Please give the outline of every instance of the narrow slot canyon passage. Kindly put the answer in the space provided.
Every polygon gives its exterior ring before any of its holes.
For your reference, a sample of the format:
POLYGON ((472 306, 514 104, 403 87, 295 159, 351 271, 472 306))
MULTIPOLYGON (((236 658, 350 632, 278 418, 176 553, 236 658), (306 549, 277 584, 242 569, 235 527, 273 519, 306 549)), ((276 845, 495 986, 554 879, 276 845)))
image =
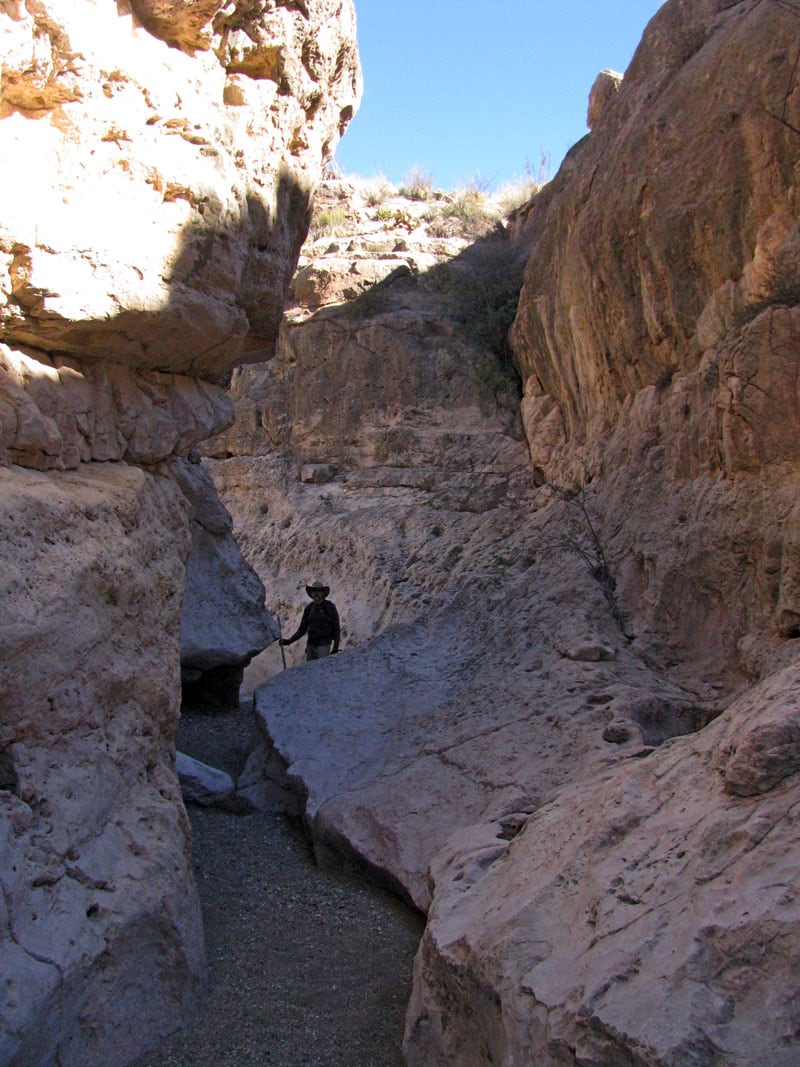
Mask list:
MULTIPOLYGON (((318 869, 302 829, 283 816, 226 813, 187 805, 193 833, 193 864, 201 902, 208 958, 208 983, 197 1009, 185 1025, 157 1048, 135 1060, 135 1067, 245 1067, 251 1065, 294 1067, 403 1067, 401 1048, 406 1005, 410 994, 412 961, 424 927, 421 916, 394 896, 353 873, 318 869)), ((236 713, 194 714, 180 720, 177 748, 233 775, 240 773, 253 724, 248 702, 236 713)))

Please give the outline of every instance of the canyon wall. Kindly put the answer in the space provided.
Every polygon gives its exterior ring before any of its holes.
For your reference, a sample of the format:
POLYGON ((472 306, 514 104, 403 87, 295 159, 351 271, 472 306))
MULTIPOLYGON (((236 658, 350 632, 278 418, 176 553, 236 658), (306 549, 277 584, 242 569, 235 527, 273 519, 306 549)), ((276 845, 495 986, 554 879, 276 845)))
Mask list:
POLYGON ((553 181, 514 216, 505 237, 439 250, 434 263, 416 256, 426 223, 420 215, 398 234, 395 204, 387 215, 389 274, 363 265, 363 234, 338 235, 302 263, 294 294, 306 311, 289 324, 275 360, 237 376, 233 398, 242 419, 214 449, 213 475, 271 600, 296 617, 305 580, 324 577, 346 623, 345 651, 334 659, 278 673, 254 694, 265 743, 247 768, 254 801, 303 815, 322 859, 353 858, 428 912, 428 924, 417 962, 404 1051, 410 1065, 789 1064, 798 1058, 797 770, 798 357, 800 102, 796 80, 800 14, 795 5, 762 0, 669 0, 652 21, 622 82, 608 74, 592 96, 591 133, 570 152, 553 181), (489 344, 468 316, 452 300, 488 261, 492 274, 513 278, 519 256, 528 258, 511 340, 522 383, 520 410, 528 452, 522 462, 511 378, 489 344))
POLYGON ((798 1059, 796 954, 800 929, 791 869, 797 861, 797 490, 800 233, 800 91, 796 79, 800 10, 784 3, 673 2, 654 16, 620 87, 594 115, 591 133, 571 151, 555 179, 514 220, 531 250, 511 341, 525 383, 522 409, 536 480, 589 507, 632 653, 675 681, 718 688, 717 719, 694 736, 666 741, 645 758, 553 795, 504 846, 497 821, 458 831, 432 864, 433 902, 419 958, 406 1038, 407 1061, 420 1065, 486 1062, 562 1064, 787 1064, 798 1059))
MULTIPOLYGON (((184 598, 187 567, 206 587, 240 566, 223 544, 230 522, 183 460, 198 442, 229 425, 233 410, 224 388, 234 364, 272 354, 288 289, 308 223, 313 186, 358 103, 361 85, 350 0, 275 3, 61 0, 56 4, 12 0, 0 10, 0 151, 5 162, 0 180, 0 476, 2 480, 3 604, 0 627, 0 804, 2 808, 0 1061, 7 1064, 122 1064, 176 1025, 202 980, 205 950, 189 857, 189 835, 174 769, 174 731, 179 711, 181 670, 218 651, 216 633, 201 634, 200 597, 184 598)), ((275 636, 258 580, 244 578, 262 642, 241 636, 241 663, 275 636)))

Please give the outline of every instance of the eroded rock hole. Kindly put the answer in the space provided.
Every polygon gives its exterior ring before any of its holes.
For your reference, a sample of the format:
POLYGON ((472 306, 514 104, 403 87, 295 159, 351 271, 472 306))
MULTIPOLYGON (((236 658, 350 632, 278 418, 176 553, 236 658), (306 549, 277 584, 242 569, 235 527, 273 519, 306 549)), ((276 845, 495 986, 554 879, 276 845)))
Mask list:
POLYGON ((625 718, 627 722, 616 722, 619 729, 616 736, 611 740, 622 741, 630 739, 634 734, 639 733, 643 745, 655 747, 660 745, 670 738, 697 732, 701 730, 717 716, 718 711, 693 704, 676 702, 658 698, 652 698, 639 701, 627 708, 625 718), (628 731, 621 728, 629 725, 628 731))
POLYGON ((244 671, 243 665, 221 666, 203 671, 182 667, 181 704, 183 712, 192 712, 212 710, 222 712, 238 710, 239 704, 239 693, 244 671))
POLYGON ((10 791, 16 793, 18 786, 18 780, 10 748, 0 750, 0 790, 10 791))

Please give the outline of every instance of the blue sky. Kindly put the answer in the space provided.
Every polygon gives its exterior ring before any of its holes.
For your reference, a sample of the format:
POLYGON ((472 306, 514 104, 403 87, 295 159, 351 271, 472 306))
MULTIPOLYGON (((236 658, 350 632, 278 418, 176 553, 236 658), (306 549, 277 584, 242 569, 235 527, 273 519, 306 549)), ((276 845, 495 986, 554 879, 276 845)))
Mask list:
POLYGON ((399 183, 415 165, 432 175, 438 187, 449 189, 479 177, 495 187, 526 173, 526 160, 536 176, 542 154, 549 157, 551 177, 568 149, 587 132, 585 122, 589 90, 598 72, 606 67, 624 72, 650 18, 661 5, 661 0, 412 0, 355 0, 365 88, 361 107, 337 149, 336 162, 343 171, 368 177, 379 173, 399 183))

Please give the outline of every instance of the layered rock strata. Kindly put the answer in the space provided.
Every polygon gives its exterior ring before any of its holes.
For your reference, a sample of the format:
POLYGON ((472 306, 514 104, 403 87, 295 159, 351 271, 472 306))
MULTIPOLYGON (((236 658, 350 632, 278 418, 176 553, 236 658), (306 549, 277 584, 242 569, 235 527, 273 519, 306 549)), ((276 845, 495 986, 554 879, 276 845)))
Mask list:
POLYGON ((175 774, 173 738, 180 700, 181 612, 186 657, 235 671, 274 635, 257 579, 233 559, 227 520, 207 493, 181 493, 172 462, 230 423, 232 407, 223 390, 234 364, 271 354, 290 282, 308 223, 312 187, 358 102, 361 89, 350 0, 263 4, 77 0, 49 4, 15 0, 0 11, 0 191, 0 466, 5 590, 0 628, 0 800, 3 804, 0 927, 4 995, 0 1003, 0 1059, 7 1064, 121 1064, 178 1023, 203 974, 202 934, 188 855, 188 830, 175 774), (184 599, 187 558, 191 574, 220 583, 240 568, 233 595, 254 598, 253 615, 230 648, 193 611, 201 591, 184 599), (190 555, 192 529, 203 550, 190 555))
POLYGON ((235 519, 236 536, 267 587, 270 607, 294 621, 303 607, 305 583, 323 570, 334 591, 347 589, 347 641, 360 640, 392 622, 414 618, 420 600, 449 582, 445 563, 440 572, 420 560, 418 580, 406 581, 419 548, 440 553, 442 560, 505 501, 523 493, 529 482, 516 375, 486 341, 475 322, 464 325, 465 309, 475 312, 471 296, 496 274, 515 295, 513 278, 521 278, 522 250, 504 237, 485 237, 478 252, 464 235, 447 237, 428 232, 432 206, 389 193, 371 205, 370 185, 335 182, 324 185, 324 205, 339 205, 345 218, 342 234, 322 234, 304 249, 275 359, 236 369, 230 388, 237 415, 232 428, 205 446, 215 481, 235 519))

